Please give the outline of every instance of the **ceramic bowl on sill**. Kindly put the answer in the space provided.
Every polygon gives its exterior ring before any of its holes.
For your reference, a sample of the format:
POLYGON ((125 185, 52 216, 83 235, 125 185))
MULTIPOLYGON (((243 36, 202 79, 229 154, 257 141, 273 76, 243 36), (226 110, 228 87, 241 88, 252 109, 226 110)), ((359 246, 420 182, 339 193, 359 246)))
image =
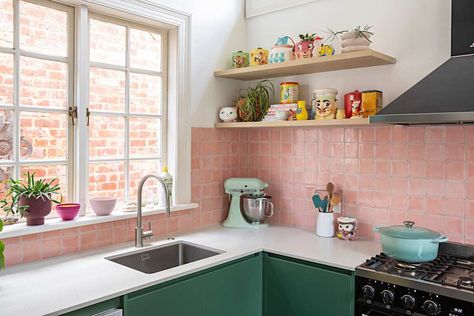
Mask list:
POLYGON ((92 209, 95 214, 99 216, 103 216, 110 215, 114 209, 117 203, 117 198, 111 197, 98 197, 96 198, 91 198, 90 200, 90 204, 92 209))
POLYGON ((62 220, 66 221, 73 220, 78 215, 80 208, 80 204, 78 203, 63 203, 65 204, 60 204, 56 205, 56 209, 57 213, 62 220))

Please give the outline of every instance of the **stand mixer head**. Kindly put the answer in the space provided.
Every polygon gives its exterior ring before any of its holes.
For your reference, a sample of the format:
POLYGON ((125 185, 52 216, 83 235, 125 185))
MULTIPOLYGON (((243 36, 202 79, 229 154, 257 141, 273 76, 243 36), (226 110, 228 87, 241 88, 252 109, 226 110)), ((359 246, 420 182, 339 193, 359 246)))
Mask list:
POLYGON ((227 219, 223 223, 223 227, 244 228, 254 228, 267 226, 267 224, 250 224, 244 217, 241 210, 241 195, 245 194, 258 195, 264 195, 264 189, 268 188, 268 184, 257 178, 228 178, 224 184, 225 192, 231 196, 231 201, 227 219))

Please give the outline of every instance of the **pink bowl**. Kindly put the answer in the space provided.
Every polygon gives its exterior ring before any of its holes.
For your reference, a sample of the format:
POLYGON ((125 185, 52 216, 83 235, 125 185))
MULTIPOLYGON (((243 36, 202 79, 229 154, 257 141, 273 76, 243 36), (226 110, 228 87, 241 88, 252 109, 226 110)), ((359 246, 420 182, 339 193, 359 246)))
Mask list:
POLYGON ((99 197, 97 198, 91 198, 90 200, 90 204, 92 209, 96 215, 101 216, 109 215, 114 209, 116 205, 117 201, 117 199, 113 197, 99 197))
POLYGON ((56 205, 56 210, 60 218, 65 221, 73 220, 78 214, 80 209, 80 204, 76 203, 63 203, 65 204, 60 204, 56 205))

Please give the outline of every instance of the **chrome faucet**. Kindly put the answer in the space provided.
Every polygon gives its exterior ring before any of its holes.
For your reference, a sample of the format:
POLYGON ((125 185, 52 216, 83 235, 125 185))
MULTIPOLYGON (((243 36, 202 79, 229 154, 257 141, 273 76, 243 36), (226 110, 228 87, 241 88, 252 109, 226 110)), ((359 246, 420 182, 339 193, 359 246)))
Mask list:
POLYGON ((144 231, 142 224, 142 195, 143 187, 146 181, 150 178, 155 178, 163 187, 165 191, 166 199, 166 213, 169 217, 170 213, 170 199, 169 192, 168 188, 163 180, 159 175, 149 174, 142 178, 138 186, 137 201, 137 224, 135 230, 135 247, 143 247, 143 239, 148 238, 153 238, 153 233, 151 229, 151 223, 149 226, 149 231, 144 231))

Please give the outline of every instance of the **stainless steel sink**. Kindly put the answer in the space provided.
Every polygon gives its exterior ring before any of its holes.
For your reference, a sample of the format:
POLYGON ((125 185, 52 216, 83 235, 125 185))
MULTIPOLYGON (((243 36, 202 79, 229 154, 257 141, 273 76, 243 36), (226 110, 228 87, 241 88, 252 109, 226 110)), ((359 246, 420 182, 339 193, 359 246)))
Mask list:
POLYGON ((220 254, 222 251, 201 246, 186 242, 181 241, 160 246, 143 249, 119 255, 104 258, 106 259, 139 271, 149 274, 154 273, 203 259, 220 254))

